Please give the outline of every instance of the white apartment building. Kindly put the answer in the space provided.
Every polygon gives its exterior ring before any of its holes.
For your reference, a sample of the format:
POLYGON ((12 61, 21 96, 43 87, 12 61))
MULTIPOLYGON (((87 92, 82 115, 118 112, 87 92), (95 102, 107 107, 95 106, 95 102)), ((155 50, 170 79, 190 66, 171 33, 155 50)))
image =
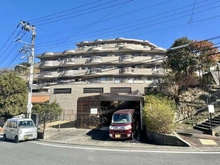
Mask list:
POLYGON ((50 101, 55 101, 59 103, 64 110, 62 116, 61 116, 63 120, 77 120, 77 100, 82 97, 90 96, 94 95, 112 93, 127 94, 125 95, 136 94, 143 94, 147 88, 154 85, 158 78, 165 75, 165 72, 162 66, 162 64, 165 59, 165 52, 166 50, 146 40, 142 40, 123 38, 118 38, 114 39, 110 39, 106 40, 98 39, 94 41, 84 41, 76 44, 77 48, 73 50, 66 50, 62 52, 46 52, 36 57, 40 59, 38 83, 41 88, 50 88, 50 101))

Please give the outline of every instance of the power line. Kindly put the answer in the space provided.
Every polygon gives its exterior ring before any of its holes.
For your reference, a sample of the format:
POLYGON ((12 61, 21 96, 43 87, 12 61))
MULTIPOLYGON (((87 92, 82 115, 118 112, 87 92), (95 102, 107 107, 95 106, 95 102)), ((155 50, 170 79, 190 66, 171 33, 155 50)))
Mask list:
MULTIPOLYGON (((15 41, 20 40, 26 34, 26 32, 24 32, 21 37, 18 37, 22 30, 22 29, 17 33, 16 37, 14 38, 15 41), (18 37, 18 39, 15 38, 18 37), (16 40, 15 39, 16 39, 16 40)), ((0 59, 2 57, 5 55, 6 51, 8 51, 8 50, 14 42, 14 41, 11 41, 10 44, 7 46, 7 48, 4 50, 4 52, 0 55, 0 59)), ((4 61, 6 57, 8 57, 9 53, 11 53, 12 50, 15 48, 15 45, 2 61, 4 61)), ((19 23, 16 29, 19 27, 20 24, 19 23)), ((11 36, 10 38, 13 37, 11 36)), ((5 45, 6 46, 6 45, 5 45)))
POLYGON ((19 26, 19 23, 17 26, 10 36, 6 41, 4 45, 0 48, 0 53, 1 51, 6 45, 11 38, 14 34, 19 26))
POLYGON ((92 13, 102 10, 109 8, 111 8, 115 6, 117 6, 126 2, 122 2, 112 5, 98 9, 87 12, 85 12, 83 11, 99 7, 100 6, 106 5, 107 4, 112 3, 117 0, 114 0, 100 5, 98 5, 94 7, 92 7, 78 11, 73 12, 68 14, 63 14, 65 15, 58 16, 51 18, 46 19, 41 21, 38 21, 38 23, 41 22, 46 22, 44 23, 37 24, 35 23, 38 26, 51 23, 59 21, 61 21, 75 17, 83 15, 92 13), (85 13, 82 13, 70 16, 69 15, 80 12, 82 11, 83 12, 85 13), (69 16, 67 17, 61 18, 59 17, 64 17, 62 16, 69 16), (61 19, 56 19, 59 18, 61 19), (53 21, 48 21, 51 20, 53 21), (54 19, 56 20, 53 20, 54 19))
MULTIPOLYGON (((116 27, 112 27, 108 28, 93 32, 91 32, 88 34, 97 33, 97 32, 100 34, 106 34, 106 32, 102 33, 100 33, 102 31, 104 31, 108 29, 114 29, 113 31, 110 31, 111 32, 127 29, 132 27, 139 26, 143 24, 150 23, 148 22, 156 21, 163 18, 168 18, 168 17, 170 18, 171 16, 175 16, 182 13, 189 11, 187 9, 186 11, 180 12, 176 13, 178 14, 174 14, 167 16, 165 16, 161 18, 157 19, 142 23, 137 25, 138 24, 131 26, 129 25, 128 27, 124 27, 119 29, 115 29, 115 28, 116 27)), ((144 28, 157 25, 162 23, 169 22, 173 20, 174 20, 186 17, 190 15, 191 14, 189 14, 179 17, 175 18, 165 21, 157 23, 142 27, 143 28, 144 28)), ((212 9, 213 9, 213 7, 199 12, 195 12, 197 13, 200 13, 204 11, 206 11, 212 9)), ((201 8, 205 6, 207 6, 214 3, 210 3, 207 5, 207 4, 200 7, 198 7, 195 9, 200 8, 201 8)), ((127 31, 128 32, 133 31, 141 28, 136 28, 138 29, 135 29, 127 31)), ((124 25, 126 24, 122 24, 123 25, 118 25, 117 27, 124 25)), ((160 15, 164 15, 164 13, 160 13, 162 14, 158 14, 160 15)), ((122 33, 126 33, 124 30, 122 33)), ((117 33, 120 34, 121 34, 121 32, 117 33)), ((186 5, 184 8, 187 7, 186 5)), ((167 13, 171 12, 169 11, 170 12, 165 12, 167 13)), ((215 9, 216 7, 216 6, 214 7, 215 9)), ((176 10, 180 11, 177 9, 176 9, 176 10)), ((213 2, 215 3, 217 2, 213 2)), ((217 7, 219 7, 218 5, 217 7)), ((129 23, 125 23, 127 24, 129 23)), ((109 34, 109 30, 108 32, 109 34)))
MULTIPOLYGON (((191 14, 188 14, 181 16, 167 20, 157 23, 141 27, 139 26, 150 22, 156 21, 155 20, 146 22, 144 23, 136 24, 132 26, 120 28, 121 29, 115 29, 115 27, 113 31, 109 31, 112 32, 122 30, 127 29, 129 28, 138 26, 140 28, 138 28, 131 30, 121 32, 124 33, 132 31, 141 29, 152 26, 157 25, 163 23, 169 22, 173 20, 175 20, 189 16, 191 14)), ((219 4, 218 6, 212 7, 208 9, 207 9, 197 12, 194 13, 196 14, 206 11, 211 10, 215 8, 219 8, 220 6, 219 4)), ((169 17, 177 14, 175 14, 172 15, 163 17, 161 18, 171 18, 169 17)), ((113 27, 109 28, 106 29, 113 29, 113 27)), ((161 19, 156 19, 158 20, 162 19, 160 18, 161 19)), ((185 12, 180 12, 183 13, 185 12)), ((180 14, 179 12, 178 14, 180 14)))
POLYGON ((60 44, 67 41, 68 40, 76 35, 89 28, 100 21, 107 17, 111 14, 115 12, 121 8, 128 3, 132 1, 133 0, 128 0, 130 1, 127 1, 123 3, 122 4, 122 5, 111 12, 107 14, 98 20, 91 24, 89 24, 91 25, 79 31, 75 34, 72 36, 71 36, 63 41, 54 46, 53 48, 58 46, 60 44))
POLYGON ((1 63, 5 63, 3 62, 7 59, 5 58, 9 58, 10 55, 15 48, 16 46, 15 44, 14 46, 7 54, 1 61, 1 63))
MULTIPOLYGON (((147 8, 154 7, 152 6, 157 6, 167 2, 170 2, 170 0, 167 0, 159 3, 155 3, 157 4, 147 6, 139 9, 134 10, 130 12, 127 12, 123 14, 117 15, 118 16, 108 18, 101 21, 99 21, 99 23, 110 20, 111 19, 113 19, 121 17, 125 15, 127 16, 128 15, 132 14, 136 12, 139 12, 147 8)), ((72 30, 73 29, 75 28, 73 28, 69 29, 67 31, 67 29, 59 31, 52 33, 51 33, 38 37, 38 40, 43 37, 46 38, 44 37, 49 37, 53 35, 53 36, 57 34, 67 33, 67 32, 72 30)), ((91 24, 84 24, 86 25, 78 26, 78 28, 83 28, 88 26, 89 25, 91 24)))
MULTIPOLYGON (((179 11, 181 9, 187 8, 193 5, 188 5, 177 9, 166 12, 161 13, 153 16, 151 16, 137 20, 138 21, 133 21, 119 25, 117 25, 117 27, 126 25, 130 25, 132 23, 136 23, 136 22, 145 20, 145 19, 157 17, 161 15, 164 16, 164 14, 170 13, 174 11, 179 11)), ((123 15, 124 15, 126 14, 123 14, 116 16, 117 18, 123 15)), ((116 28, 114 27, 109 27, 111 28, 106 28, 106 30, 109 29, 116 28)), ((90 24, 86 24, 84 26, 86 27, 90 24)), ((132 11, 133 12, 127 13, 130 14, 136 11, 132 11)), ((111 19, 114 18, 116 17, 111 17, 111 19)), ((102 22, 104 21, 99 21, 99 23, 102 22)), ((152 6, 148 6, 150 7, 154 6, 153 4, 152 6)), ((147 8, 146 6, 145 8, 141 8, 143 9, 147 8)), ((141 9, 140 10, 138 9, 137 11, 140 11, 141 9)), ((203 1, 199 3, 205 2, 203 1)), ((154 5, 158 5, 160 4, 156 4, 154 5)), ((106 19, 104 20, 108 20, 110 19, 106 19)), ((102 32, 103 30, 103 29, 101 30, 102 32)), ((191 10, 186 10, 189 11, 191 10)), ((59 31, 58 33, 60 34, 59 31)), ((167 2, 166 0, 165 2, 167 2)), ((175 15, 177 15, 176 13, 175 15)), ((100 32, 100 30, 98 31, 100 32)), ((170 18, 170 15, 169 16, 170 18)), ((65 31, 66 33, 66 30, 65 31)))
POLYGON ((189 25, 192 21, 192 17, 194 12, 196 1, 197 0, 194 0, 194 3, 192 11, 189 22, 189 25))
POLYGON ((8 69, 18 56, 19 56, 20 52, 18 52, 12 60, 2 72, 1 74, 0 72, 0 76, 1 75, 8 69))
POLYGON ((93 2, 83 5, 76 7, 66 10, 55 13, 45 16, 33 19, 28 21, 29 22, 30 22, 43 19, 49 17, 63 13, 74 10, 80 8, 91 5, 92 4, 94 4, 100 1, 103 1, 101 0, 95 0, 97 1, 93 2))
POLYGON ((206 18, 199 20, 191 22, 191 23, 195 23, 202 22, 212 19, 219 18, 220 16, 220 15, 216 15, 218 16, 214 16, 206 18))
POLYGON ((14 43, 12 40, 11 42, 4 51, 0 56, 0 59, 9 48, 12 44, 13 43, 14 43))
POLYGON ((8 65, 6 68, 8 68, 15 60, 19 55, 20 53, 19 51, 8 65))

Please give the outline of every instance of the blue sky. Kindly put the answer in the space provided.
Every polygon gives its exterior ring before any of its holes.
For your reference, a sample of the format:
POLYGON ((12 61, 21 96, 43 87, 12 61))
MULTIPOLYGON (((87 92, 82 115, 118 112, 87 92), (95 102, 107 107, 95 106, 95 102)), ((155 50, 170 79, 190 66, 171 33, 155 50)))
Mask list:
MULTIPOLYGON (((24 43, 18 42, 14 42, 18 37, 22 37, 22 42, 31 43, 31 32, 27 32, 24 36, 24 32, 19 25, 18 29, 17 26, 21 20, 28 22, 36 27, 35 54, 40 54, 46 52, 63 52, 64 50, 75 49, 75 43, 83 41, 92 41, 98 39, 108 39, 120 37, 127 38, 132 38, 144 40, 148 40, 158 46, 165 48, 169 48, 176 38, 187 37, 193 40, 202 40, 220 36, 220 0, 159 0, 155 1, 151 0, 61 0, 1 0, 0 11, 0 19, 1 23, 0 32, 0 68, 10 68, 21 62, 26 62, 28 58, 21 59, 24 54, 18 52, 24 45, 24 43)), ((215 43, 219 42, 216 40, 210 40, 215 43)), ((40 61, 36 59, 35 62, 40 61)))

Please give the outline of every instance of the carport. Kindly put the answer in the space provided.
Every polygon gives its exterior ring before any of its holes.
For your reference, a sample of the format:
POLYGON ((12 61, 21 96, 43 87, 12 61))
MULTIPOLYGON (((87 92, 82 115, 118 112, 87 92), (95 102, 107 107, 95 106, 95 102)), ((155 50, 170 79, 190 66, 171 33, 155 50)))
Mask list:
POLYGON ((106 114, 110 116, 116 111, 119 109, 135 109, 136 112, 140 121, 139 124, 141 131, 142 129, 142 109, 144 102, 144 97, 140 95, 123 95, 112 93, 108 94, 102 94, 90 96, 82 97, 79 98, 77 102, 77 114, 76 127, 79 128, 87 128, 92 129, 96 128, 99 129, 102 124, 101 121, 104 115, 106 114), (110 103, 116 103, 114 102, 118 103, 118 106, 112 108, 110 104, 106 106, 104 105, 110 103))

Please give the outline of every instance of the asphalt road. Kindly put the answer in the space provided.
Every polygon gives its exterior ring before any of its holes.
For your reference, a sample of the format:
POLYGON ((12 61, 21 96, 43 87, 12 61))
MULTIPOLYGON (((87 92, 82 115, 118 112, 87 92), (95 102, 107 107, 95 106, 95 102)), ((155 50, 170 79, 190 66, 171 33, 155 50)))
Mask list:
POLYGON ((167 164, 172 165, 191 165, 189 164, 198 165, 216 165, 220 163, 220 152, 201 152, 186 150, 181 150, 175 151, 158 149, 154 150, 147 149, 139 150, 134 149, 112 148, 99 148, 84 146, 58 144, 56 143, 48 143, 36 141, 21 142, 17 144, 13 142, 4 142, 0 137, 0 164, 11 165, 89 165, 140 165, 148 164, 153 165, 163 165, 167 164))

